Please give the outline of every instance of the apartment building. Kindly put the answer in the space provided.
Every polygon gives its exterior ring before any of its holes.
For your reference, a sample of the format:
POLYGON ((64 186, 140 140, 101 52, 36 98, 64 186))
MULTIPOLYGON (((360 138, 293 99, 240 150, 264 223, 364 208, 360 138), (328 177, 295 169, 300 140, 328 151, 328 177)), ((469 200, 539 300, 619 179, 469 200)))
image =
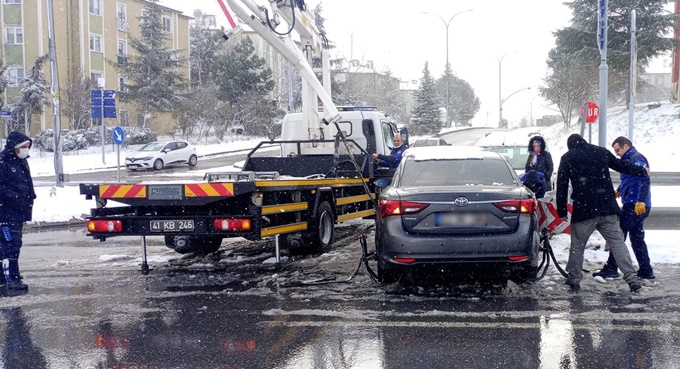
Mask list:
MULTIPOLYGON (((130 37, 140 38, 140 17, 150 3, 143 0, 53 0, 55 36, 59 82, 61 89, 80 81, 82 77, 89 76, 103 89, 118 90, 122 77, 110 62, 125 63, 129 54, 134 51, 129 47, 130 37)), ((48 16, 46 0, 0 0, 0 18, 2 22, 0 44, 2 51, 2 59, 7 68, 8 86, 5 93, 5 103, 16 101, 20 93, 20 83, 38 56, 48 54, 48 16)), ((181 56, 189 58, 189 22, 192 18, 176 10, 163 7, 163 29, 168 36, 166 40, 168 48, 181 50, 181 56)), ((106 125, 134 125, 134 106, 118 103, 117 119, 105 119, 106 125)), ((42 116, 33 115, 32 134, 41 129, 52 128, 52 108, 47 108, 42 116)), ((175 125, 168 114, 161 114, 150 122, 150 128, 162 131, 175 125)), ((69 128, 69 118, 62 113, 61 120, 62 128, 69 128)), ((48 62, 45 66, 46 80, 51 80, 48 62)), ((183 74, 189 79, 189 63, 184 66, 183 74)))

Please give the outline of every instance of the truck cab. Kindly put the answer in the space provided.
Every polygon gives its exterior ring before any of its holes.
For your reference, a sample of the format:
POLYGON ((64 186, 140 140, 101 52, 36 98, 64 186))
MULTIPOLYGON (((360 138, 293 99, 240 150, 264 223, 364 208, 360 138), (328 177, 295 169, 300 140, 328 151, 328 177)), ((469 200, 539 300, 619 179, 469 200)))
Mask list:
MULTIPOLYGON (((321 125, 321 135, 316 139, 311 137, 308 125, 304 122, 302 113, 292 113, 285 116, 282 122, 281 140, 285 142, 281 146, 281 157, 312 155, 335 154, 335 138, 338 132, 338 127, 343 133, 344 138, 350 142, 349 148, 352 154, 361 154, 360 148, 370 154, 375 153, 388 155, 392 148, 392 140, 395 134, 401 134, 405 144, 408 145, 408 134, 405 128, 399 129, 395 122, 373 106, 339 106, 338 110, 341 116, 336 124, 321 125), (299 144, 290 141, 309 141, 299 144)), ((349 154, 345 146, 341 144, 338 148, 338 154, 343 155, 349 154)))

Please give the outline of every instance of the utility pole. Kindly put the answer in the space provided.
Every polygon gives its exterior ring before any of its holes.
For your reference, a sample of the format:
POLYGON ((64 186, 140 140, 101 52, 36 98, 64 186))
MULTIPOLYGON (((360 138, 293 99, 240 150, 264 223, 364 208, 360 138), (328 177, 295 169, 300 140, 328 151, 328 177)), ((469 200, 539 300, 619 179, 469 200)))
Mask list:
POLYGON ((60 139, 61 122, 60 121, 59 90, 57 61, 55 41, 54 18, 54 13, 53 0, 47 0, 48 24, 48 42, 50 62, 51 87, 52 105, 52 114, 54 141, 54 156, 55 178, 56 186, 63 187, 64 178, 62 152, 62 143, 60 139))
POLYGON ((598 145, 602 147, 606 147, 607 137, 606 139, 607 111, 608 89, 608 76, 607 53, 607 38, 608 16, 608 6, 609 0, 599 0, 598 17, 598 47, 600 48, 601 62, 599 67, 600 111, 598 133, 598 145))

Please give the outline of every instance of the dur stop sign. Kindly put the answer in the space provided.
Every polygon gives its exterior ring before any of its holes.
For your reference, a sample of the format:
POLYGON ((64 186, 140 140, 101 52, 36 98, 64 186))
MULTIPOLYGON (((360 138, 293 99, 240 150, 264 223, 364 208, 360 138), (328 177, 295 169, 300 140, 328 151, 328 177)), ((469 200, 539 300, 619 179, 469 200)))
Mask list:
POLYGON ((585 123, 592 123, 596 121, 599 117, 599 107, 597 103, 593 101, 587 101, 581 108, 580 113, 580 117, 584 117, 585 113, 585 123))

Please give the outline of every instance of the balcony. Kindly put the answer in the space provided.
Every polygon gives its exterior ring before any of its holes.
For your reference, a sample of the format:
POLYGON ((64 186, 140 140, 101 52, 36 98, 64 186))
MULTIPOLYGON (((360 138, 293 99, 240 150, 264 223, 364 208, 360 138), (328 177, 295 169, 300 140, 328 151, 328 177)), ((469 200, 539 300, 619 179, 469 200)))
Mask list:
POLYGON ((126 55, 118 55, 117 57, 117 61, 118 65, 126 65, 128 60, 128 56, 126 55))
POLYGON ((125 32, 127 32, 128 31, 129 23, 127 19, 123 18, 117 18, 117 26, 118 30, 125 32))

